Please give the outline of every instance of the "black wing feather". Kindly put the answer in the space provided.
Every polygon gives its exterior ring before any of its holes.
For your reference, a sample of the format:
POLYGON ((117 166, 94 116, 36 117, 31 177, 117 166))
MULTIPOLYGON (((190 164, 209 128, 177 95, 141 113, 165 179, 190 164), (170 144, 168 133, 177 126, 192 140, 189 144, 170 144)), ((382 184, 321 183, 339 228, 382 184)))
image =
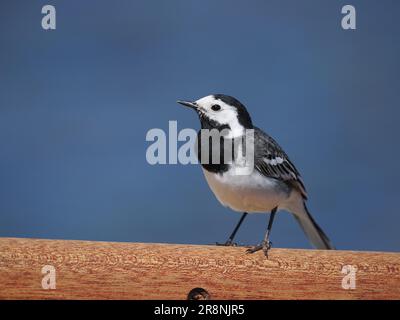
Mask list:
POLYGON ((285 152, 274 139, 257 127, 254 127, 255 147, 255 167, 259 172, 265 176, 275 178, 289 183, 300 191, 303 197, 307 200, 307 193, 300 174, 285 152))

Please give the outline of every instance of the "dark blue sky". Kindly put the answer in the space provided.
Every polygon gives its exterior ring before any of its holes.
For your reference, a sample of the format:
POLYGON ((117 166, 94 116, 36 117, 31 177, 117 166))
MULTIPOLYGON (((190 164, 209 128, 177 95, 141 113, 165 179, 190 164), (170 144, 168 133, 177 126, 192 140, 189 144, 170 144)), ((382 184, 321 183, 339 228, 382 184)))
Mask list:
MULTIPOLYGON (((176 104, 176 99, 195 99, 211 93, 225 93, 239 98, 248 108, 255 124, 270 133, 285 149, 302 174, 309 192, 309 209, 339 249, 400 250, 399 171, 400 43, 399 1, 350 1, 357 9, 357 31, 346 31, 341 28, 341 8, 349 1, 175 1, 51 1, 57 11, 57 30, 45 32, 41 27, 41 7, 49 2, 5 0, 0 5, 0 236, 129 241, 193 243, 205 244, 225 240, 239 216, 219 204, 208 188, 199 166, 168 165, 152 166, 146 163, 146 132, 152 128, 168 128, 168 120, 177 120, 179 129, 200 127, 196 115, 176 104)), ((275 247, 310 247, 293 217, 282 211, 277 219, 271 236, 275 247)), ((268 216, 259 214, 250 217, 238 234, 239 242, 255 243, 262 239, 268 216)))

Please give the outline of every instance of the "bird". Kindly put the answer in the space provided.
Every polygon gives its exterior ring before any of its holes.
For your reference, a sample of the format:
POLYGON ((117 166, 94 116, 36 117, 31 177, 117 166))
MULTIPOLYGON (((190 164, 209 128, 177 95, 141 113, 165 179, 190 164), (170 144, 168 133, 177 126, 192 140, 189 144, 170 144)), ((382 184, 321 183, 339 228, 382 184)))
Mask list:
MULTIPOLYGON (((177 103, 195 110, 200 120, 201 128, 197 135, 197 155, 207 182, 214 195, 222 205, 242 214, 238 222, 227 240, 223 245, 235 246, 234 239, 242 223, 249 213, 270 213, 266 231, 262 241, 246 250, 247 253, 253 253, 262 250, 267 258, 272 244, 270 238, 273 222, 278 211, 285 210, 292 214, 313 246, 317 249, 333 250, 335 248, 327 236, 311 215, 306 205, 308 197, 302 177, 286 153, 272 137, 254 125, 251 117, 245 106, 238 100, 231 96, 223 94, 211 94, 194 101, 186 100, 178 100, 177 103), (243 139, 248 131, 254 133, 252 143, 254 148, 253 169, 250 174, 238 174, 235 161, 223 161, 224 148, 235 139, 243 139), (219 143, 221 161, 217 163, 206 161, 201 161, 201 153, 203 144, 201 131, 215 129, 222 133, 219 143)), ((211 158, 216 149, 212 146, 209 150, 211 158)))

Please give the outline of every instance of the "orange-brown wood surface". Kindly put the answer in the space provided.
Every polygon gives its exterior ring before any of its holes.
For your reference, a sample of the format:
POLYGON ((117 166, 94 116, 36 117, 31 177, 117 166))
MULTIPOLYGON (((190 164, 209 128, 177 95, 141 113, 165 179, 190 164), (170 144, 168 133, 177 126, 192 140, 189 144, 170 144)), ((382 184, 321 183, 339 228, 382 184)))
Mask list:
POLYGON ((262 253, 246 254, 244 247, 224 247, 216 246, 102 242, 0 238, 0 299, 186 299, 192 289, 198 287, 205 289, 211 299, 400 299, 400 253, 275 249, 271 249, 268 260, 262 253), (56 289, 42 289, 42 268, 46 265, 55 266, 56 289), (344 274, 342 270, 347 264, 356 267, 354 289, 344 289, 342 285, 344 274))

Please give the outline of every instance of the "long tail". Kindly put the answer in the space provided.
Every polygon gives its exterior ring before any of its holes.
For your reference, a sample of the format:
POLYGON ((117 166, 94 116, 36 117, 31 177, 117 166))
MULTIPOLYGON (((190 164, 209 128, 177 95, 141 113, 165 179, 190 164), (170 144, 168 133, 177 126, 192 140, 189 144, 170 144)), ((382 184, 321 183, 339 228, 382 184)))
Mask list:
POLYGON ((305 203, 304 204, 304 210, 300 210, 303 212, 295 212, 294 216, 303 230, 307 237, 310 241, 317 249, 334 250, 335 248, 327 236, 315 221, 309 212, 305 203))

